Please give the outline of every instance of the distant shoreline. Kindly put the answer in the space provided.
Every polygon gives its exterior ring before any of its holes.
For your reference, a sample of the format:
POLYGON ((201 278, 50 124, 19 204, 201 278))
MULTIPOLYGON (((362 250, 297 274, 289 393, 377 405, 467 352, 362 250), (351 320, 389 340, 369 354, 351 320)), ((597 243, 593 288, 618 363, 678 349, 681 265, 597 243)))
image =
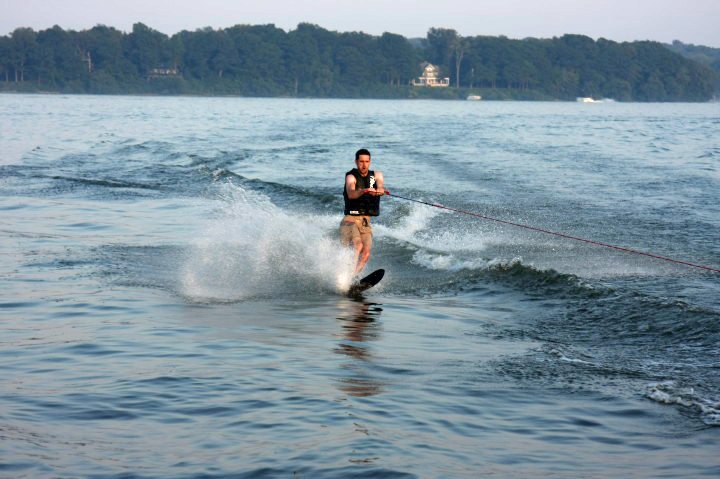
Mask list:
POLYGON ((169 94, 150 92, 102 93, 84 92, 72 92, 45 90, 4 90, 0 87, 0 94, 75 95, 112 96, 172 97, 231 98, 315 99, 365 100, 432 100, 455 101, 467 101, 467 96, 477 94, 482 96, 482 101, 542 101, 573 102, 574 100, 559 99, 546 97, 539 92, 526 92, 525 98, 513 98, 511 94, 496 95, 478 90, 473 90, 468 93, 464 91, 458 92, 448 87, 447 95, 434 95, 420 94, 413 96, 384 97, 380 96, 319 96, 259 95, 249 95, 222 93, 213 94, 209 93, 187 93, 169 94), (537 98, 532 98, 534 93, 537 98))
MULTIPOLYGON (((407 97, 392 97, 394 98, 366 96, 368 97, 316 96, 298 97, 278 95, 280 96, 267 96, 232 94, 207 94, 199 93, 167 94, 142 92, 134 93, 130 92, 126 93, 97 93, 75 92, 51 91, 34 91, 0 90, 0 95, 37 95, 60 96, 64 95, 81 96, 112 96, 145 97, 208 98, 229 98, 286 99, 309 100, 406 100, 410 101, 419 100, 462 101, 467 101, 467 99, 460 96, 456 98, 452 97, 437 97, 429 96, 407 97)), ((557 99, 547 98, 530 99, 502 98, 487 98, 483 97, 481 101, 529 101, 574 103, 574 100, 557 99)))
MULTIPOLYGON (((281 96, 252 96, 233 94, 170 94, 148 93, 94 93, 47 91, 0 91, 0 95, 24 95, 73 96, 122 97, 176 98, 232 98, 255 99, 281 99, 304 100, 346 100, 369 101, 385 100, 400 101, 414 101, 433 100, 451 102, 457 101, 466 102, 466 98, 444 98, 422 97, 411 98, 349 97, 303 97, 281 96)), ((600 99, 594 103, 602 103, 643 104, 651 103, 684 104, 720 103, 720 98, 714 98, 703 102, 687 101, 665 101, 661 102, 629 101, 619 101, 612 99, 600 99)), ((577 103, 577 100, 555 99, 550 98, 546 99, 484 98, 479 102, 524 102, 577 103)))
POLYGON ((99 94, 164 95, 373 99, 430 99, 461 100, 477 95, 486 100, 573 101, 578 97, 644 102, 707 102, 719 93, 718 73, 711 66, 716 51, 678 43, 668 46, 653 41, 619 42, 573 34, 547 39, 527 38, 520 40, 487 36, 463 37, 450 28, 430 28, 426 38, 410 40, 391 32, 376 36, 360 32, 335 32, 305 22, 288 32, 272 25, 239 25, 217 30, 209 28, 168 36, 138 22, 130 33, 101 25, 82 31, 64 30, 58 26, 36 32, 30 28, 17 28, 8 36, 0 36, 0 91, 99 94), (694 60, 705 57, 711 64, 694 60))

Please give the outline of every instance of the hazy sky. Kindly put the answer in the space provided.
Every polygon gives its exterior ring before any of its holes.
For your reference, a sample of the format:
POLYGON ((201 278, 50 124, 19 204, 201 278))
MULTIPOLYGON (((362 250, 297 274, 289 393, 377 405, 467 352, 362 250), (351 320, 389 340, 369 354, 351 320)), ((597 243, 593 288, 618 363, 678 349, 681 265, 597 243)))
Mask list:
POLYGON ((5 35, 20 26, 44 29, 57 24, 66 29, 80 30, 103 24, 130 32, 133 23, 140 22, 167 34, 209 26, 217 29, 240 24, 273 24, 287 31, 293 29, 301 22, 314 23, 330 30, 345 31, 361 31, 376 35, 387 31, 410 37, 424 37, 430 27, 454 28, 463 36, 488 35, 505 35, 511 38, 537 37, 547 38, 568 33, 584 34, 596 39, 600 37, 618 41, 651 40, 670 42, 676 39, 689 43, 720 47, 720 0, 422 0, 187 0, 0 0, 0 35, 5 35))

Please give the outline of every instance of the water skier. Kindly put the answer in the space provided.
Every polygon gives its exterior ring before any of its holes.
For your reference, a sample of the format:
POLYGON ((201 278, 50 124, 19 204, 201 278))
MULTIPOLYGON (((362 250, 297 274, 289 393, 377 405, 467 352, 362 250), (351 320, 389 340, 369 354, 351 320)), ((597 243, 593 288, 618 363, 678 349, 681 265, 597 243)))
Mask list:
POLYGON ((370 256, 372 245, 372 228, 370 222, 370 216, 379 216, 380 204, 380 197, 385 194, 383 173, 376 171, 370 170, 371 158, 370 152, 364 148, 355 152, 355 161, 356 167, 346 173, 343 194, 345 207, 343 211, 345 215, 340 224, 340 235, 342 243, 347 246, 353 246, 355 257, 355 275, 362 271, 370 256))

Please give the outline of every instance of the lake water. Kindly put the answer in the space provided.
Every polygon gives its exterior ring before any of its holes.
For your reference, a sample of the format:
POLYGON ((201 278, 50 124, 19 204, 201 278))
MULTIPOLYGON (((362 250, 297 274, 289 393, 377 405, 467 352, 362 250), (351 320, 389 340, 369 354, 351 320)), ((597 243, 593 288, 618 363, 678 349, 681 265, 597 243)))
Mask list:
POLYGON ((720 273, 572 240, 393 197, 383 197, 369 269, 386 268, 384 281, 357 300, 342 295, 351 258, 338 243, 343 178, 358 148, 367 147, 392 193, 416 200, 718 269, 720 260, 720 104, 620 104, 1 95, 0 112, 0 477, 15 478, 516 478, 719 477, 720 468, 720 273))

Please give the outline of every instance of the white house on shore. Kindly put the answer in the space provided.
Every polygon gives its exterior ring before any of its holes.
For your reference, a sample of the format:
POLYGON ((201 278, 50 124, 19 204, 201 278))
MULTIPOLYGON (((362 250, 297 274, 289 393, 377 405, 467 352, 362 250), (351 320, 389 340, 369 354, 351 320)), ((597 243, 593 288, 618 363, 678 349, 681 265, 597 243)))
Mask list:
POLYGON ((412 86, 448 87, 450 83, 449 77, 439 78, 439 68, 428 62, 423 62, 421 66, 423 70, 422 74, 418 79, 414 79, 410 82, 412 86))
POLYGON ((179 77, 181 72, 176 68, 154 68, 149 71, 148 76, 150 78, 175 77, 179 77))

